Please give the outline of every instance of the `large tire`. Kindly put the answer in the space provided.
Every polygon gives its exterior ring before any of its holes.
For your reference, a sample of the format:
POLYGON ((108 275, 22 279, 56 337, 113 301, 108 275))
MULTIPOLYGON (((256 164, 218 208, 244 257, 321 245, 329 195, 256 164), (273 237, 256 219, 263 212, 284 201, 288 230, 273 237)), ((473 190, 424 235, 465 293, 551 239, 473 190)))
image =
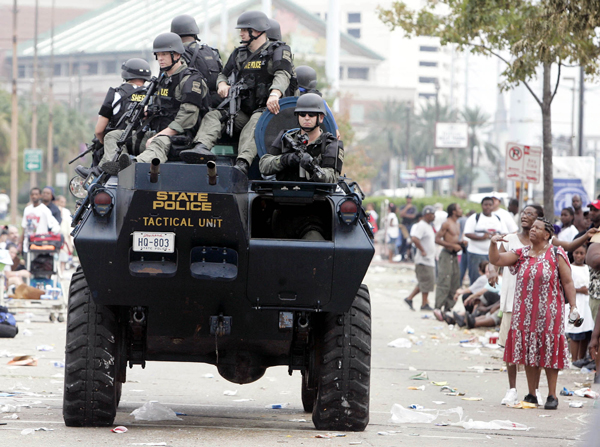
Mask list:
POLYGON ((371 316, 369 292, 366 285, 361 285, 350 310, 342 315, 328 314, 324 316, 322 337, 317 341, 318 363, 316 370, 317 374, 317 394, 312 416, 315 427, 319 430, 354 431, 364 431, 369 421, 370 360, 371 354, 371 316))
POLYGON ((90 295, 90 291, 83 273, 79 267, 71 281, 67 320, 67 330, 65 356, 65 383, 63 405, 63 415, 66 426, 111 426, 115 417, 121 388, 116 379, 117 342, 116 337, 118 326, 114 313, 107 307, 95 304, 90 295))

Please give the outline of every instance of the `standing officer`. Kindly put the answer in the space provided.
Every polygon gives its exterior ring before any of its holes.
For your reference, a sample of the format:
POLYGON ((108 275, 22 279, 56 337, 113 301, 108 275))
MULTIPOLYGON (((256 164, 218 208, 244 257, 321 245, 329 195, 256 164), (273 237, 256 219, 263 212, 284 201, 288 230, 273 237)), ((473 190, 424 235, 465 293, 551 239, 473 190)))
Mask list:
MULTIPOLYGON (((126 82, 116 88, 109 88, 108 92, 100 109, 98 119, 95 128, 95 136, 99 143, 103 144, 105 135, 109 132, 116 129, 124 129, 126 126, 125 117, 127 112, 134 107, 135 103, 142 101, 145 97, 146 91, 143 84, 151 79, 151 71, 150 66, 146 60, 136 58, 132 58, 123 63, 121 69, 121 76, 126 82)), ((94 168, 85 167, 79 164, 74 170, 81 176, 86 178, 94 168)))
MULTIPOLYGON (((307 93, 315 93, 322 97, 321 92, 317 88, 317 73, 312 67, 305 65, 295 68, 295 73, 297 80, 297 89, 294 94, 296 96, 301 96, 307 93)), ((340 139, 339 127, 325 99, 323 99, 328 115, 333 118, 336 130, 336 137, 340 139)))
POLYGON ((216 108, 222 100, 217 93, 217 78, 223 67, 219 51, 201 42, 198 37, 199 29, 195 20, 192 16, 184 14, 174 18, 171 23, 171 32, 179 35, 183 43, 185 50, 183 57, 189 67, 196 69, 204 78, 209 90, 209 107, 216 108))
MULTIPOLYGON (((191 139, 197 130, 199 121, 208 109, 208 89, 201 75, 195 70, 188 67, 182 55, 185 51, 181 38, 176 34, 168 32, 157 36, 153 44, 153 50, 161 71, 158 87, 148 110, 148 117, 142 126, 143 136, 136 134, 133 139, 132 158, 124 152, 116 163, 111 161, 117 150, 117 143, 123 131, 113 131, 106 135, 104 157, 107 161, 100 166, 107 172, 115 173, 130 165, 132 161, 148 163, 156 157, 163 163, 167 160, 171 146, 171 138, 178 135, 187 136, 191 139)), ((206 150, 207 160, 216 158, 213 154, 206 150)))
MULTIPOLYGON (((260 11, 248 11, 239 16, 236 28, 240 29, 241 45, 233 51, 218 79, 218 93, 223 98, 227 97, 232 86, 227 78, 233 74, 236 82, 244 82, 248 88, 243 93, 239 112, 235 117, 235 130, 240 133, 237 159, 235 167, 245 174, 258 152, 254 138, 255 126, 265 107, 274 114, 279 113, 279 100, 288 89, 293 71, 292 55, 288 46, 280 46, 273 51, 271 42, 267 39, 266 32, 270 26, 268 17, 260 11)), ((221 110, 213 110, 205 116, 194 141, 198 143, 194 149, 181 151, 181 158, 188 163, 204 163, 204 151, 210 150, 221 136, 226 124, 221 110)))
POLYGON ((259 166, 261 174, 266 175, 275 174, 278 181, 312 181, 332 183, 336 183, 342 169, 344 155, 343 143, 330 133, 321 131, 320 125, 323 121, 326 111, 325 105, 322 98, 318 94, 308 93, 298 98, 295 111, 300 128, 280 132, 266 154, 260 159, 259 166), (303 153, 297 149, 301 146, 305 146, 303 153))

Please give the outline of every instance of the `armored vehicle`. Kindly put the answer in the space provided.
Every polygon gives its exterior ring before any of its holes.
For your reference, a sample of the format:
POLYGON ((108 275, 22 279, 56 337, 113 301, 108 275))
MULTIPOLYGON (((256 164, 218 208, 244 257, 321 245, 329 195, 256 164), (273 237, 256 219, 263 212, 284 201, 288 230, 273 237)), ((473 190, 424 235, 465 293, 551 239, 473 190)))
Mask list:
MULTIPOLYGON (((207 164, 192 165, 174 161, 160 164, 135 163, 100 185, 91 174, 84 184, 88 197, 73 232, 81 266, 72 277, 68 307, 65 381, 63 415, 67 426, 105 426, 113 423, 128 368, 151 361, 200 362, 214 365, 225 379, 242 385, 260 379, 269 367, 283 365, 302 374, 301 398, 305 411, 311 412, 316 429, 362 431, 369 421, 369 398, 371 323, 369 291, 362 282, 374 253, 372 234, 362 207, 363 194, 358 185, 343 177, 338 184, 262 180, 252 169, 248 178, 232 166, 235 160, 224 145, 212 149, 223 154, 207 164), (288 213, 322 221, 325 240, 301 240, 279 231, 277 216, 288 213)), ((256 127, 266 136, 269 123, 256 127)))

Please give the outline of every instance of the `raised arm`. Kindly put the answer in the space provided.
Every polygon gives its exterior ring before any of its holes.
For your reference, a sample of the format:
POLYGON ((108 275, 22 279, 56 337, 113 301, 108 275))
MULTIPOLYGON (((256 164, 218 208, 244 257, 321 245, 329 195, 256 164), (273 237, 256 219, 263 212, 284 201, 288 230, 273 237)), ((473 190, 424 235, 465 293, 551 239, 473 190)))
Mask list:
POLYGON ((494 235, 491 239, 490 243, 489 252, 489 262, 493 265, 501 267, 502 266, 510 266, 515 264, 519 258, 515 253, 511 252, 500 253, 497 246, 498 242, 507 242, 503 237, 503 235, 494 235))
POLYGON ((598 232, 598 228, 591 228, 584 234, 578 238, 570 242, 561 241, 557 238, 553 236, 552 243, 555 246, 560 246, 566 251, 571 252, 575 250, 581 246, 589 240, 592 236, 598 232))

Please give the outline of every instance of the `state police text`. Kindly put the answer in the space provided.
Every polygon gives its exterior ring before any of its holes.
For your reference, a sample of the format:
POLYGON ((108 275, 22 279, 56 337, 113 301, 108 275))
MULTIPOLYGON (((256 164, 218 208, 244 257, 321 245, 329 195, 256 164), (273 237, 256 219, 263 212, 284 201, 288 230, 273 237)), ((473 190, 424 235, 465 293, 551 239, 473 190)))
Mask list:
POLYGON ((208 193, 184 192, 157 192, 156 200, 153 201, 152 208, 154 210, 162 209, 167 210, 195 211, 212 211, 212 202, 208 202, 208 193))

